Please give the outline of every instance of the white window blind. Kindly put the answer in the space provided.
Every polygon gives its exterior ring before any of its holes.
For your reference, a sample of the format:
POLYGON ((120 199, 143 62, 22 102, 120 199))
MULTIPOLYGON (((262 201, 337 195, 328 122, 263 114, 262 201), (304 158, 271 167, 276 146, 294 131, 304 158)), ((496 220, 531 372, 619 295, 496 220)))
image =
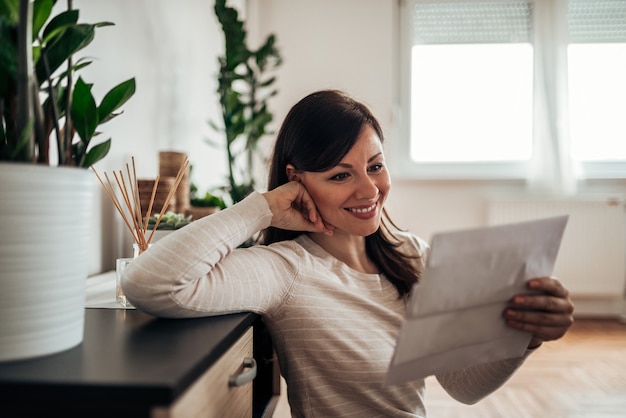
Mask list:
POLYGON ((426 3, 416 2, 413 7, 413 44, 450 44, 520 42, 530 42, 532 34, 532 21, 531 17, 532 3, 525 1, 499 2, 449 2, 426 3))
POLYGON ((570 0, 568 4, 568 15, 569 35, 570 43, 598 43, 617 42, 621 43, 626 42, 626 1, 622 0, 570 0))

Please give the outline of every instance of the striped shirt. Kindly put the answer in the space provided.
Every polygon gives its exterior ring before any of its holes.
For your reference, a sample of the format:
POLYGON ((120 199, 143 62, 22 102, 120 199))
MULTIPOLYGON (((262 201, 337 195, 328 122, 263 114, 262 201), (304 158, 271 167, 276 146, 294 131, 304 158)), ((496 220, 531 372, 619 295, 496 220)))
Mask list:
MULTIPOLYGON (((261 314, 272 336, 282 373, 287 383, 288 397, 293 417, 425 417, 424 380, 417 380, 401 385, 383 387, 384 378, 392 356, 405 311, 405 301, 398 297, 397 289, 382 275, 360 273, 334 258, 305 234, 293 240, 276 243, 269 246, 237 247, 244 241, 270 225, 272 214, 263 196, 255 193, 233 207, 196 221, 157 242, 126 269, 122 285, 129 300, 140 309, 161 317, 196 317, 250 311, 261 314)), ((444 388, 455 398, 466 403, 474 403, 502 385, 523 361, 525 357, 472 367, 437 377, 444 388)), ((423 255, 427 247, 418 237, 402 233, 404 252, 423 255)))

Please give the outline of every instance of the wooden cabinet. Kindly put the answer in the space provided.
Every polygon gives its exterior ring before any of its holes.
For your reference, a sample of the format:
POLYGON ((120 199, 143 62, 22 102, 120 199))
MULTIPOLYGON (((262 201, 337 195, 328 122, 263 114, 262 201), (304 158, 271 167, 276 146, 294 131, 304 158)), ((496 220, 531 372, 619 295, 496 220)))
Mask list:
POLYGON ((258 314, 244 313, 207 318, 183 319, 160 319, 136 310, 86 309, 84 342, 78 346, 65 352, 26 361, 0 363, 0 415, 4 418, 62 416, 66 418, 120 418, 271 417, 278 393, 275 391, 276 367, 271 358, 271 343, 258 314), (244 384, 237 387, 229 385, 229 378, 244 373, 244 384), (245 376, 254 370, 253 356, 259 368, 254 382, 246 382, 245 376))
POLYGON ((152 413, 152 418, 184 418, 201 417, 212 418, 235 417, 253 417, 253 405, 252 380, 256 375, 256 362, 253 357, 253 335, 251 327, 227 352, 190 387, 179 397, 171 407, 165 408, 155 408, 152 413))

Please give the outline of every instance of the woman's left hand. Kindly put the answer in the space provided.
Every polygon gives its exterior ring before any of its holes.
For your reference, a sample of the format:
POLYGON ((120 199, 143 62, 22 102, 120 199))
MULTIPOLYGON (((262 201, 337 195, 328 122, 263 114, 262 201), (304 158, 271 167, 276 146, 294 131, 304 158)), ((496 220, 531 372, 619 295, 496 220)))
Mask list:
POLYGON ((527 348, 536 348, 544 341, 556 340, 562 337, 573 323, 573 316, 574 306, 569 296, 569 292, 556 278, 550 277, 530 279, 527 284, 528 289, 534 293, 519 294, 513 297, 509 307, 505 310, 504 315, 507 324, 513 328, 531 333, 532 338, 527 348))

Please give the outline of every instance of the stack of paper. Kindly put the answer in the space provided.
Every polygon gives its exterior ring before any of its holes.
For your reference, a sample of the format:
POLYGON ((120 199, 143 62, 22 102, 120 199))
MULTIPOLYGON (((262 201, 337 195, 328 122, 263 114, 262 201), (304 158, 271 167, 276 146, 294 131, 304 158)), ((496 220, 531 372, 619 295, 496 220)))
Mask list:
POLYGON ((408 303, 407 316, 403 324, 385 384, 390 385, 422 378, 434 374, 465 368, 474 364, 522 356, 530 340, 530 334, 507 327, 502 314, 513 295, 527 292, 526 281, 532 278, 552 275, 558 251, 568 217, 562 216, 532 221, 437 234, 433 237, 426 267, 421 282, 415 286, 408 303))

